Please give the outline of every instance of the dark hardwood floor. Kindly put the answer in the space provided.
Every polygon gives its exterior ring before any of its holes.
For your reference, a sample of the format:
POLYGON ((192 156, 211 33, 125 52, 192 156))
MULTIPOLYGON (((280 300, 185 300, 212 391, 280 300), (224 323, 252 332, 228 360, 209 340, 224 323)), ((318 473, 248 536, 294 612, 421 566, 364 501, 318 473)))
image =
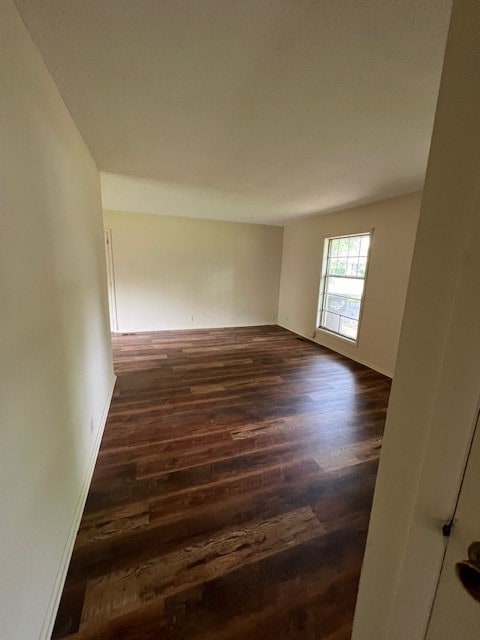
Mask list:
POLYGON ((113 337, 115 367, 118 379, 94 475, 68 573, 52 638, 167 640, 349 640, 391 380, 378 373, 276 326, 250 328, 163 332, 113 337))

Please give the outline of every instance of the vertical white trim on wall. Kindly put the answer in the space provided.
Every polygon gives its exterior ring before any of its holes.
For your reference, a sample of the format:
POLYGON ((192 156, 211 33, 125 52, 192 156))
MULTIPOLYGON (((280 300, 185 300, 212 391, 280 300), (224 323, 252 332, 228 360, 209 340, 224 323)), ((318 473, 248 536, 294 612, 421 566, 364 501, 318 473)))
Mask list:
POLYGON ((118 332, 118 319, 116 299, 115 278, 113 252, 112 233, 110 228, 104 229, 105 249, 106 259, 107 279, 108 291, 109 313, 111 332, 118 332))

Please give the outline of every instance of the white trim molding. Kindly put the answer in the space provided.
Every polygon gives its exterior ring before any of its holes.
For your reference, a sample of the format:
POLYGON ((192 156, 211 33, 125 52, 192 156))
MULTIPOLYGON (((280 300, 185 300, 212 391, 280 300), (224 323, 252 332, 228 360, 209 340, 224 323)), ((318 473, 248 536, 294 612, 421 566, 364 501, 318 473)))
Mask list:
POLYGON ((50 640, 54 625, 65 581, 77 534, 80 524, 92 478, 112 399, 117 377, 114 374, 111 381, 110 388, 92 449, 89 463, 81 488, 77 501, 74 514, 62 555, 49 603, 40 635, 38 640, 50 640))
MULTIPOLYGON (((391 379, 393 378, 392 373, 385 370, 378 366, 359 358, 344 354, 340 350, 336 350, 320 342, 317 335, 313 336, 309 336, 291 327, 281 323, 276 323, 281 327, 317 345, 322 346, 343 356, 346 358, 359 363, 391 379)), ((339 338, 341 342, 346 342, 341 338, 343 337, 332 334, 335 338, 339 338)), ((348 341, 350 346, 357 346, 349 341, 348 341)), ((317 328, 314 333, 322 331, 317 328)))

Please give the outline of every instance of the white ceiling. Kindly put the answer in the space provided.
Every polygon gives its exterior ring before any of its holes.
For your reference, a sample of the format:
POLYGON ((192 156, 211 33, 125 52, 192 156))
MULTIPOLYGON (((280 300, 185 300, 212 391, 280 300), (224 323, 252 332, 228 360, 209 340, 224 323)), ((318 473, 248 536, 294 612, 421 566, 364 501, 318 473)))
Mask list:
MULTIPOLYGON (((419 190, 423 185, 451 0, 136 0, 17 0, 17 5, 101 171, 141 178, 127 181, 126 191, 138 198, 128 205, 158 213, 280 223, 292 217, 330 211, 419 190)), ((122 178, 106 176, 103 183, 120 185, 122 178)))

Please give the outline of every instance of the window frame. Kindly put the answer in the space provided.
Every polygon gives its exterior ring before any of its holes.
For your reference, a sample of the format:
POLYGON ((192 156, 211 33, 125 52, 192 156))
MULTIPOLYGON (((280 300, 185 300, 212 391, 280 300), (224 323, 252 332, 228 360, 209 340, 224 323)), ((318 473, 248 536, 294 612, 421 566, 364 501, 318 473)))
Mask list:
POLYGON ((316 330, 338 339, 344 341, 353 346, 358 346, 363 315, 366 292, 367 280, 369 270, 374 228, 372 228, 366 231, 326 237, 324 241, 320 287, 317 313, 316 330), (327 328, 321 325, 327 286, 327 277, 347 277, 345 276, 329 276, 327 273, 327 268, 329 253, 330 242, 334 240, 368 235, 370 239, 366 259, 365 277, 356 279, 362 279, 364 283, 361 297, 360 298, 360 309, 358 321, 357 335, 355 339, 351 338, 340 333, 327 328))

